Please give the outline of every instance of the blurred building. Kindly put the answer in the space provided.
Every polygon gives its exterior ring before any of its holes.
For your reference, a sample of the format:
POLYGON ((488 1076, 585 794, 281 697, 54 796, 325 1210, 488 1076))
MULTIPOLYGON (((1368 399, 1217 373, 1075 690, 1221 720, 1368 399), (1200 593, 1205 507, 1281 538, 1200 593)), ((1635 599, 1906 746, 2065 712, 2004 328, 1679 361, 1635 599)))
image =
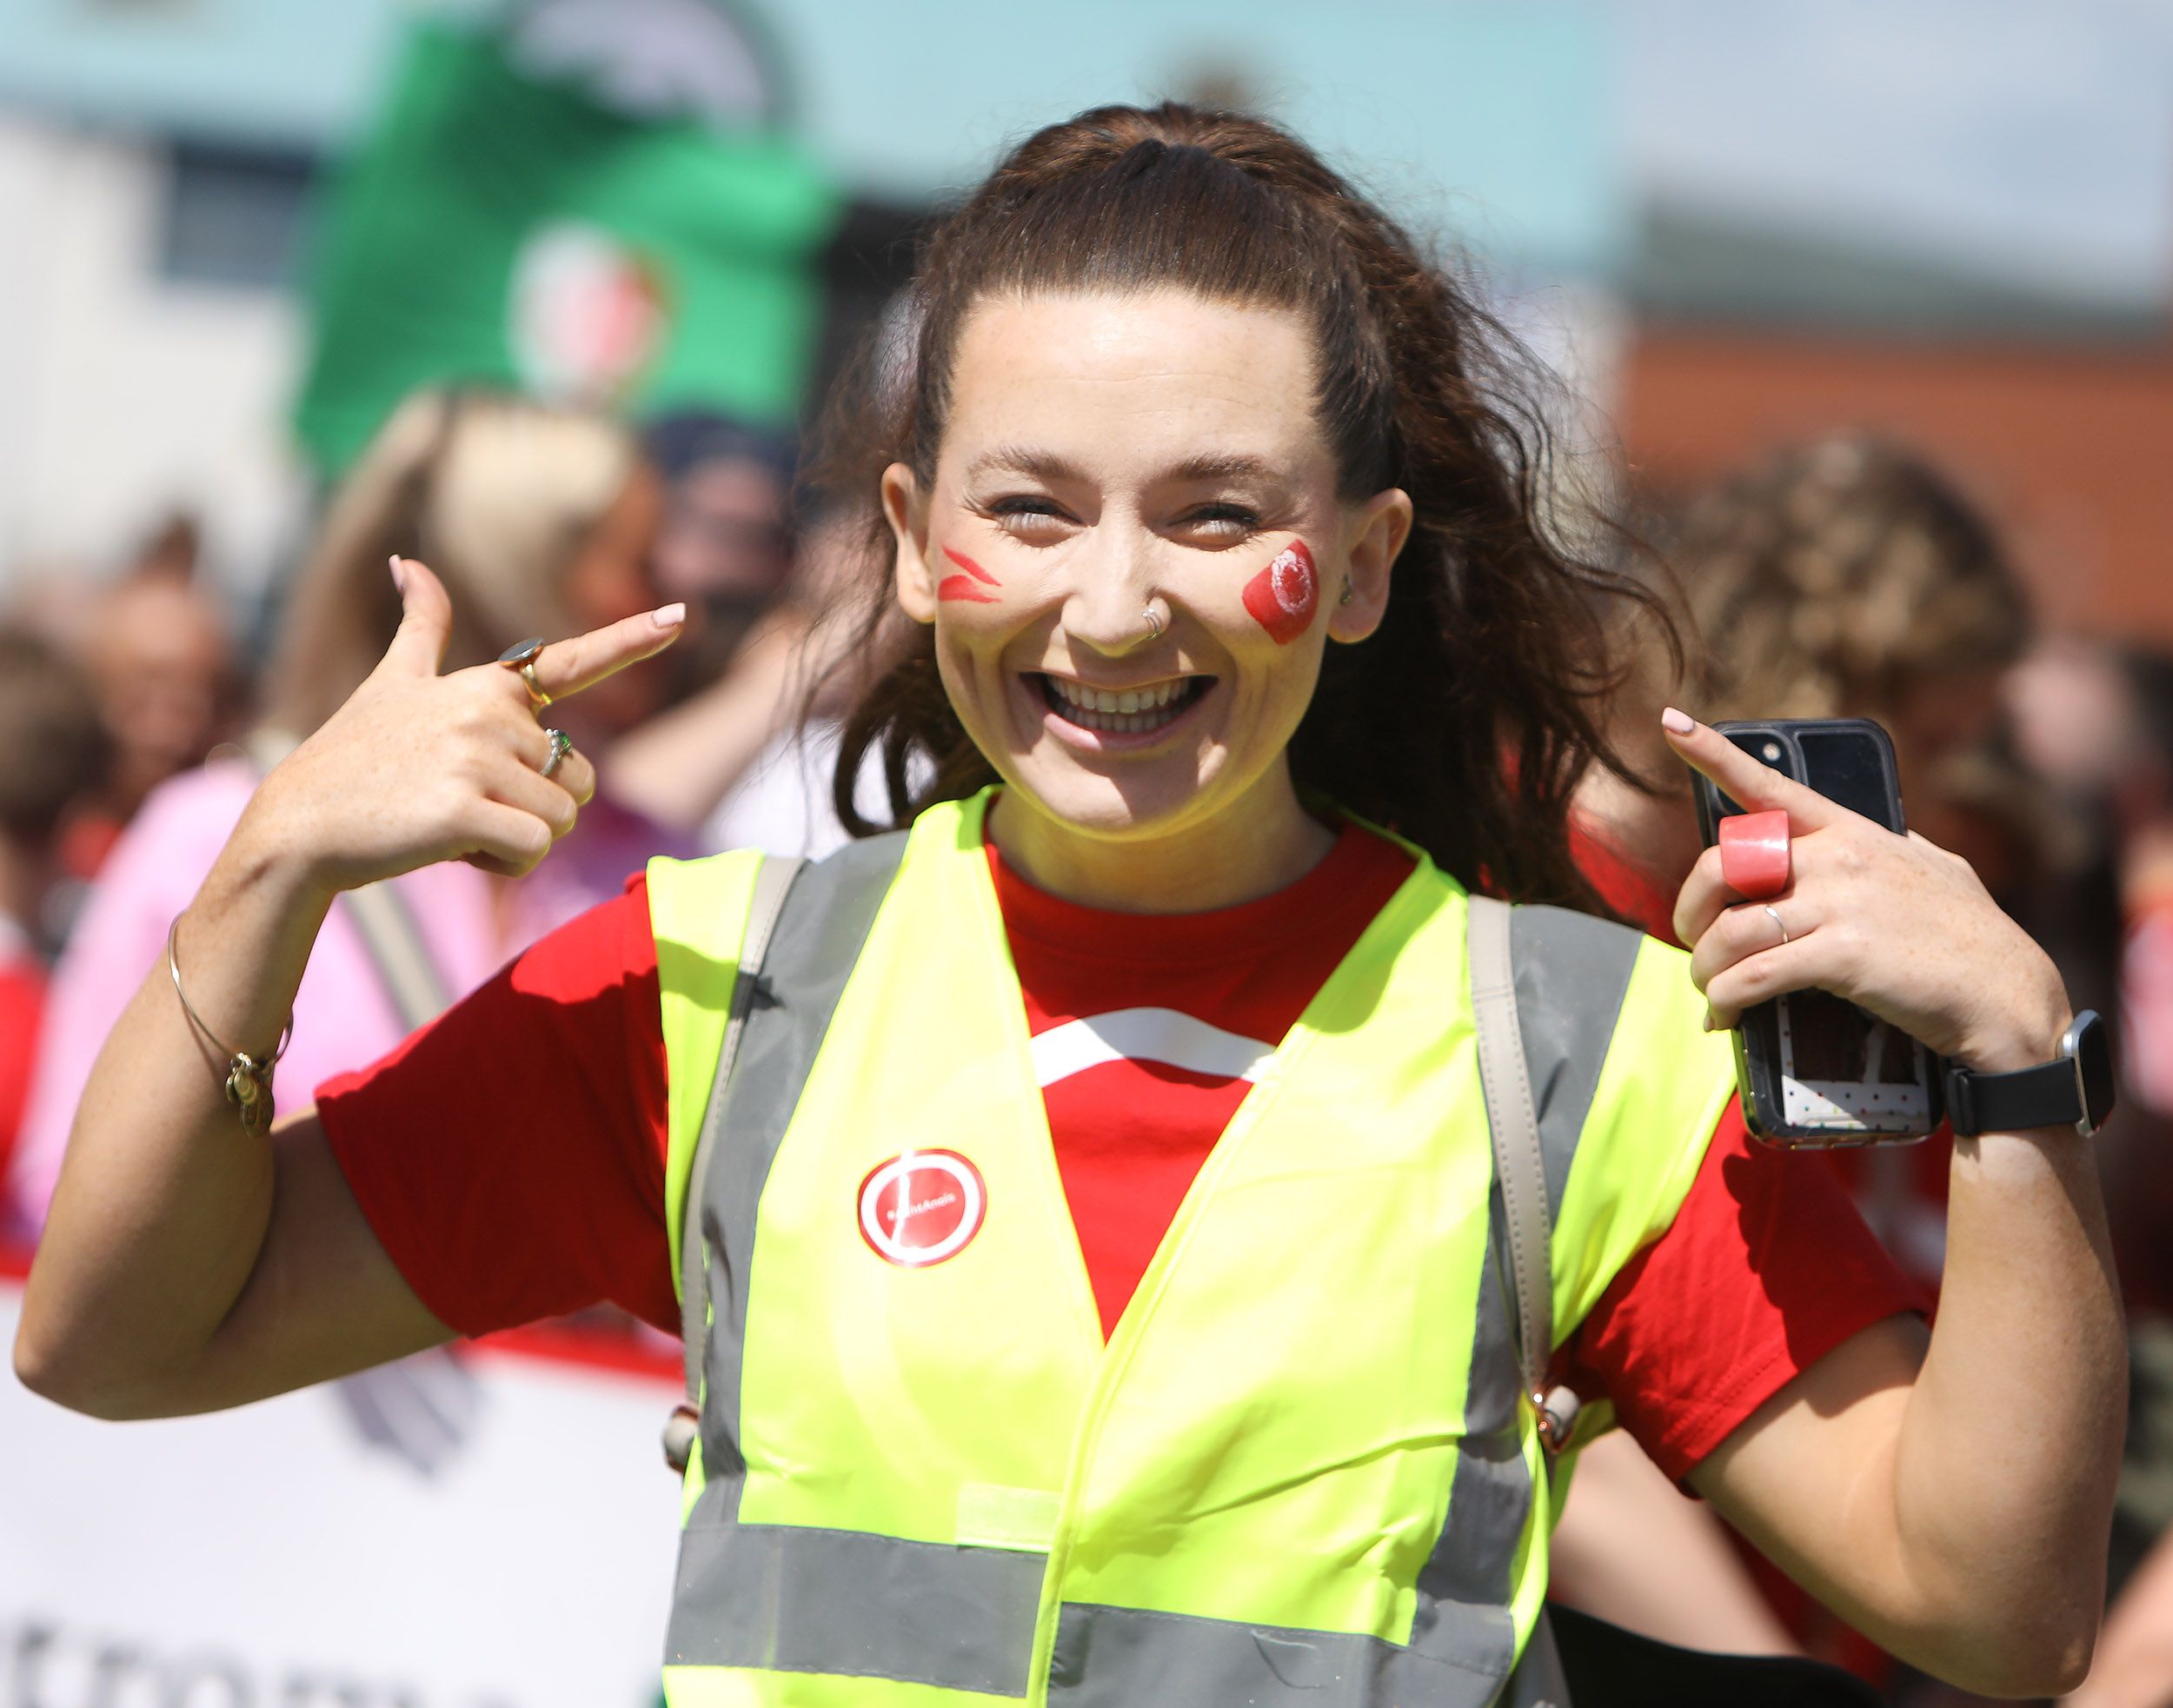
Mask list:
POLYGON ((1482 250, 1518 296, 1518 316, 1543 344, 1597 380, 1611 361, 1611 290, 1629 236, 1615 131, 1613 30, 1601 0, 1512 10, 1477 0, 1425 5, 1374 0, 1375 30, 1303 0, 1216 0, 1022 10, 1000 0, 949 0, 934 14, 868 0, 796 6, 757 0, 0 0, 0 582, 41 564, 110 563, 162 516, 200 517, 208 566, 244 597, 274 573, 308 509, 310 471, 294 450, 291 409, 311 342, 296 296, 315 264, 314 221, 327 181, 380 113, 406 35, 418 14, 511 21, 535 73, 580 77, 615 110, 691 112, 724 125, 756 122, 788 130, 847 191, 846 215, 824 264, 835 315, 819 339, 815 385, 836 364, 841 322, 873 310, 902 275, 918 211, 980 175, 1000 148, 1033 125, 1098 102, 1204 92, 1276 113, 1348 163, 1395 204, 1482 250))
POLYGON ((2173 528, 2166 470, 2173 468, 2173 339, 2166 306, 2083 299, 1990 280, 1904 250, 1688 217, 1659 209, 1648 223, 1629 285, 1632 318, 1620 383, 1621 429, 1640 478, 1665 495, 1740 464, 1771 445, 1850 426, 1894 433, 1937 455, 2011 532, 2046 619, 2107 635, 2173 645, 2173 528))
POLYGON ((2047 617, 2126 637, 2173 641, 2165 478, 2173 436, 2173 10, 2126 0, 2083 0, 2053 10, 2017 0, 1671 0, 1669 6, 1626 8, 1627 127, 1641 214, 1625 288, 1632 316, 1618 395, 1620 430, 1647 486, 1678 489, 1756 457, 1777 442, 1855 427, 1884 430, 1930 450, 2010 530, 2047 617))

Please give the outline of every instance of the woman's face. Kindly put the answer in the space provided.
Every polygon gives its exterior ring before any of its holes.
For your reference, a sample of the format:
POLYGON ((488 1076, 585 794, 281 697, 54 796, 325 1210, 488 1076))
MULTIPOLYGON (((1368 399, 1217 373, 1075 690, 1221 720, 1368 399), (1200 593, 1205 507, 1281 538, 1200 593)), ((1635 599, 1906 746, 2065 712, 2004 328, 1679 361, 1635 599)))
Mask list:
POLYGON ((898 538, 897 597, 909 615, 934 626, 940 673, 962 725, 1009 788, 1065 827, 1125 841, 1213 826, 1236 832, 1263 814, 1297 811, 1284 754, 1312 694, 1326 643, 1371 634, 1386 601, 1389 568, 1410 526, 1410 500, 1392 489, 1355 506, 1339 500, 1335 461, 1315 419, 1311 338, 1297 315, 1167 292, 987 299, 974 309, 958 341, 948 422, 929 490, 902 464, 885 473, 884 500, 898 538))

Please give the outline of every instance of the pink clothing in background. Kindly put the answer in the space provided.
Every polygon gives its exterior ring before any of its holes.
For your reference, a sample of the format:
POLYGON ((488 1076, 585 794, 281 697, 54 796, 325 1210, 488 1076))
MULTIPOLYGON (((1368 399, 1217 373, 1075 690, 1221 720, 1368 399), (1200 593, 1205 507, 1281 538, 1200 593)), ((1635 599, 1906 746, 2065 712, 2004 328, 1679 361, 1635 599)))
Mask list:
MULTIPOLYGON (((253 792, 258 773, 244 761, 216 761, 163 785, 150 796, 110 854, 87 898, 51 983, 34 1079, 0 1218, 23 1233, 42 1226, 78 1101, 98 1049, 146 974, 163 960, 169 923, 191 901, 253 792)), ((652 854, 691 855, 689 843, 600 798, 583 809, 577 828, 505 897, 497 881, 463 863, 436 864, 393 881, 452 1000, 468 993, 527 944, 595 903, 615 895, 652 854)), ((275 1089, 283 1110, 301 1109, 326 1077, 366 1066, 389 1050, 408 1031, 352 918, 336 904, 318 938, 296 997, 293 1042, 276 1072, 275 1089)))
POLYGON ((2123 1033, 2122 1072, 2126 1089, 2155 1114, 2173 1116, 2173 902, 2162 901, 2131 914, 2128 923, 2122 962, 2123 1033))

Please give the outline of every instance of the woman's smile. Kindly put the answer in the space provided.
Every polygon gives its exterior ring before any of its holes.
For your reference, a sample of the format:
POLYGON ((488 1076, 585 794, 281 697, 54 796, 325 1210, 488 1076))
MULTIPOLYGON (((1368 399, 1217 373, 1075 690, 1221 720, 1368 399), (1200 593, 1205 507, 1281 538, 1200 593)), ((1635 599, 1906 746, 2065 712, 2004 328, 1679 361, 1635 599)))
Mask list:
POLYGON ((1156 745, 1161 738, 1185 724, 1216 684, 1214 676, 1191 673, 1118 684, 1093 683, 1053 671, 1025 672, 1020 680, 1042 705, 1044 727, 1058 738, 1089 752, 1130 753, 1156 745))

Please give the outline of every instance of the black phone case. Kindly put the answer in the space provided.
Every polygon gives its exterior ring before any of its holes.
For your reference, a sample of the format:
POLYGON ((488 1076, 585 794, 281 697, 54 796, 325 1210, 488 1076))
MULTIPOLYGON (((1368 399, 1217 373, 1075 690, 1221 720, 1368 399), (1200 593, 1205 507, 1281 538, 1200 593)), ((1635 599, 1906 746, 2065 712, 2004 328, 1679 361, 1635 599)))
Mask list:
MULTIPOLYGON (((1738 1087, 1746 1126, 1757 1137, 1771 1144, 1792 1148, 1849 1148, 1919 1142, 1944 1120, 1944 1063, 1935 1053, 1924 1052, 1929 1081, 1924 1086, 1930 1114, 1924 1132, 1838 1134, 1830 1129, 1792 1125, 1784 1118, 1778 1001, 1773 999, 1746 1010, 1731 1034, 1738 1087)), ((1867 732, 1874 738, 1881 756, 1888 828, 1902 834, 1906 828, 1892 744, 1883 727, 1868 718, 1729 721, 1712 726, 1721 735, 1771 732, 1792 740, 1804 732, 1867 732)), ((1716 842, 1718 820, 1743 810, 1700 774, 1695 777, 1695 797, 1702 841, 1708 847, 1716 842)), ((1791 748, 1784 774, 1804 782, 1791 748)))

